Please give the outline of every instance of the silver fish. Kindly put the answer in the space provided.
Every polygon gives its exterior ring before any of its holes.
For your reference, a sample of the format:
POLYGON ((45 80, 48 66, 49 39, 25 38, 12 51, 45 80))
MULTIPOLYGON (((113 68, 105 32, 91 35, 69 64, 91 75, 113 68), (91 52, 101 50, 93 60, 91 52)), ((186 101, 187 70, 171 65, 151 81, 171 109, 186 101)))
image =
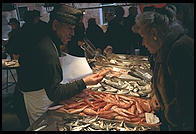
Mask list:
POLYGON ((123 127, 124 123, 124 120, 122 120, 119 126, 122 127, 123 127))
POLYGON ((142 91, 145 93, 151 93, 152 91, 152 89, 150 85, 146 85, 145 88, 146 89, 142 91))
POLYGON ((101 129, 105 129, 106 127, 106 126, 103 121, 103 120, 98 123, 100 123, 100 127, 101 129))
POLYGON ((93 87, 89 89, 92 89, 90 90, 96 91, 101 87, 93 87))
POLYGON ((40 131, 40 130, 45 128, 49 125, 45 124, 47 125, 44 125, 34 130, 35 131, 40 131))
POLYGON ((71 125, 74 126, 78 126, 79 120, 77 120, 71 125))
POLYGON ((95 122, 94 122, 91 124, 93 128, 98 129, 100 129, 100 124, 95 122))
POLYGON ((152 128, 147 127, 144 127, 142 126, 137 130, 140 131, 146 131, 152 128))
POLYGON ((90 127, 88 127, 87 130, 90 131, 104 131, 100 129, 94 129, 90 127))
POLYGON ((72 128, 71 131, 81 131, 82 129, 87 127, 91 125, 90 124, 87 124, 83 125, 75 127, 72 128))
POLYGON ((127 89, 131 91, 135 88, 133 86, 129 84, 130 85, 125 88, 126 89, 127 89))
POLYGON ((143 80, 137 82, 139 86, 144 86, 148 84, 143 80))
POLYGON ((142 92, 144 91, 138 91, 138 93, 141 97, 145 97, 149 94, 142 92))
POLYGON ((131 91, 125 89, 123 90, 119 90, 118 89, 117 94, 127 94, 131 91))
POLYGON ((140 97, 141 96, 137 93, 130 91, 128 94, 128 95, 140 97))
POLYGON ((134 88, 133 91, 134 92, 136 93, 139 89, 138 88, 134 88))
POLYGON ((119 90, 118 89, 111 87, 107 85, 103 87, 106 89, 104 92, 111 93, 115 93, 119 90))
POLYGON ((98 114, 96 117, 89 121, 89 123, 95 122, 98 118, 98 114))
POLYGON ((105 91, 106 89, 102 87, 100 87, 100 89, 99 87, 97 91, 105 91))

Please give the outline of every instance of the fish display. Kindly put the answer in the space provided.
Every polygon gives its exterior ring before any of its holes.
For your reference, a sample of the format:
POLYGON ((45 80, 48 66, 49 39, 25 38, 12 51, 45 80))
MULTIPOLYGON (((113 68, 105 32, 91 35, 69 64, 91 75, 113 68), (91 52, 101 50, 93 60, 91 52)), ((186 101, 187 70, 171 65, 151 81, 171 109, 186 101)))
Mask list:
MULTIPOLYGON (((112 120, 123 120, 126 122, 132 123, 133 124, 137 124, 145 126, 149 126, 153 125, 151 124, 147 124, 145 118, 145 113, 154 113, 154 111, 151 106, 150 104, 150 100, 148 99, 142 99, 142 98, 123 95, 117 94, 113 94, 95 91, 93 91, 89 89, 85 90, 81 93, 75 96, 68 100, 61 102, 64 106, 56 110, 60 112, 65 112, 71 114, 78 114, 82 116, 97 116, 101 118, 112 120)), ((154 125, 159 125, 157 124, 152 124, 154 125)))
POLYGON ((97 84, 95 87, 91 86, 91 87, 87 89, 90 89, 94 91, 101 91, 107 93, 117 94, 121 94, 133 96, 144 98, 151 98, 152 93, 152 89, 150 85, 152 83, 148 83, 143 80, 133 81, 124 80, 119 77, 114 76, 110 77, 106 76, 100 83, 98 87, 97 84))
POLYGON ((102 81, 98 84, 93 86, 89 86, 79 94, 71 98, 71 99, 60 102, 63 106, 56 110, 59 112, 67 113, 74 116, 76 114, 82 117, 77 119, 69 120, 64 121, 63 125, 59 125, 58 130, 61 131, 147 131, 154 127, 160 126, 161 122, 154 124, 148 124, 146 120, 149 119, 145 117, 146 113, 154 114, 154 110, 150 104, 150 99, 152 95, 151 81, 151 74, 150 65, 147 57, 141 56, 125 55, 115 54, 111 54, 105 60, 93 61, 93 65, 92 69, 94 73, 98 73, 104 77, 102 81))
POLYGON ((146 72, 150 72, 150 64, 148 60, 148 57, 144 56, 127 55, 119 54, 112 54, 108 56, 107 55, 107 60, 103 61, 96 61, 95 65, 98 66, 114 66, 126 69, 129 69, 133 67, 138 67, 142 69, 148 71, 146 72))
POLYGON ((144 98, 151 98, 152 96, 151 80, 152 74, 148 60, 148 58, 143 56, 122 55, 118 54, 113 54, 106 58, 108 59, 106 63, 99 63, 98 61, 93 69, 93 72, 105 72, 104 69, 107 71, 107 68, 110 68, 110 72, 105 75, 104 74, 104 78, 99 85, 99 86, 94 87, 92 86, 88 89, 92 89, 94 91, 101 91, 107 93, 117 94, 121 94, 139 97, 144 98), (126 65, 122 65, 125 63, 126 61, 126 65), (129 61, 129 66, 127 66, 127 65, 129 61), (113 62, 111 64, 110 60, 111 61, 113 62))
POLYGON ((103 119, 98 117, 98 116, 93 117, 87 116, 89 117, 78 118, 80 119, 68 120, 64 119, 63 121, 57 123, 57 130, 62 131, 147 131, 152 130, 150 129, 152 128, 139 125, 132 125, 123 121, 124 120, 120 121, 105 120, 103 119))

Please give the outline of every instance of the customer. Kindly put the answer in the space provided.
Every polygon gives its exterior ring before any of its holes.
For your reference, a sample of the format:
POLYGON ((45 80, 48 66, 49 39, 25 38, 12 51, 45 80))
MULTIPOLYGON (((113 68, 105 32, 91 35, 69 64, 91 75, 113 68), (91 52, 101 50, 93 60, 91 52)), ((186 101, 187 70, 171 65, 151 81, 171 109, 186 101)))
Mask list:
POLYGON ((83 14, 82 14, 78 17, 80 18, 78 24, 76 24, 74 31, 74 35, 71 40, 71 41, 68 42, 68 44, 61 46, 65 48, 64 51, 65 52, 71 55, 79 57, 85 57, 84 51, 83 50, 80 46, 80 44, 82 44, 85 37, 86 36, 85 31, 85 27, 83 21, 83 14))
POLYGON ((130 53, 128 54, 135 54, 135 49, 140 49, 140 55, 146 55, 146 51, 147 51, 141 44, 142 40, 139 34, 133 32, 131 28, 132 28, 132 27, 135 23, 135 18, 137 15, 138 14, 137 7, 133 6, 132 6, 130 7, 129 8, 129 14, 126 18, 125 25, 127 31, 128 37, 127 36, 129 43, 130 53))
POLYGON ((77 9, 71 7, 64 4, 59 4, 54 7, 54 10, 50 14, 49 28, 50 28, 49 32, 36 44, 32 47, 31 52, 27 50, 30 53, 23 53, 24 58, 21 56, 19 60, 20 65, 20 74, 18 78, 19 87, 24 96, 25 105, 29 119, 31 125, 36 120, 45 112, 46 112, 48 108, 53 102, 57 103, 66 99, 68 99, 75 95, 79 93, 89 85, 96 84, 102 80, 103 76, 99 76, 98 74, 94 74, 67 84, 59 84, 63 79, 62 69, 59 61, 60 51, 60 45, 65 44, 69 41, 74 34, 74 30, 75 26, 78 22, 78 17, 81 13, 81 11, 77 9))
POLYGON ((168 16, 174 16, 171 8, 167 6, 159 12, 146 12, 136 17, 136 25, 133 26, 133 31, 139 33, 143 39, 143 43, 150 53, 155 55, 154 59, 155 63, 153 73, 153 77, 152 82, 155 95, 152 98, 152 106, 156 109, 160 108, 160 112, 163 112, 166 120, 166 124, 164 123, 164 119, 161 119, 162 123, 169 126, 167 130, 189 130, 193 131, 194 127, 194 40, 186 35, 180 27, 172 27, 172 19, 169 19, 168 16))
POLYGON ((27 38, 21 40, 24 40, 27 44, 22 44, 24 45, 26 45, 22 47, 28 46, 29 48, 29 43, 26 42, 32 41, 31 42, 31 44, 33 44, 33 45, 44 36, 45 33, 46 35, 48 28, 48 27, 47 23, 43 21, 40 19, 41 15, 40 16, 40 11, 36 10, 31 10, 33 11, 27 11, 26 15, 25 16, 25 23, 23 25, 22 29, 22 33, 21 37, 25 37, 27 38), (29 36, 30 35, 32 36, 29 36), (33 37, 33 40, 32 39, 33 37), (33 43, 32 42, 33 41, 33 43))
POLYGON ((16 39, 18 32, 19 34, 20 28, 20 23, 16 18, 12 18, 10 19, 8 24, 10 25, 12 29, 11 32, 8 33, 8 39, 9 37, 8 44, 7 42, 5 49, 6 47, 6 50, 10 56, 12 60, 13 59, 18 60, 19 55, 13 52, 14 50, 15 45, 17 45, 15 41, 14 40, 16 39))
POLYGON ((103 50, 104 50, 105 46, 105 35, 101 27, 100 28, 98 24, 97 26, 96 19, 94 18, 90 18, 88 21, 88 26, 86 31, 86 35, 87 37, 98 50, 98 48, 101 49, 101 54, 103 50))
MULTIPOLYGON (((115 17, 109 22, 107 30, 105 34, 106 40, 106 48, 108 45, 112 46, 113 53, 120 54, 130 54, 130 49, 131 49, 128 41, 129 39, 127 35, 127 27, 124 26, 125 17, 124 19, 123 15, 124 17, 124 11, 123 7, 119 6, 116 6, 115 9, 115 17)), ((107 51, 106 49, 105 51, 107 51)))
MULTIPOLYGON (((175 3, 176 9, 176 13, 177 21, 184 27, 186 34, 192 38, 194 38, 194 14, 191 10, 191 3, 175 3)), ((194 9, 194 6, 193 7, 194 9)))

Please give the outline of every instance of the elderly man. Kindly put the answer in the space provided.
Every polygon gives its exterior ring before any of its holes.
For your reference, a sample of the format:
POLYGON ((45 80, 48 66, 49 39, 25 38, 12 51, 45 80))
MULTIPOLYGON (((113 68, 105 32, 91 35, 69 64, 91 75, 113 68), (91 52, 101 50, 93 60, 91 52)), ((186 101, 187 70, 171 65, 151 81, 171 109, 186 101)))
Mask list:
POLYGON ((75 95, 79 93, 86 88, 86 85, 96 84, 102 80, 103 76, 97 74, 93 74, 82 79, 66 84, 60 84, 63 78, 61 65, 59 60, 60 50, 60 45, 65 44, 69 41, 74 34, 74 29, 79 20, 79 17, 82 12, 79 10, 71 7, 65 4, 59 4, 54 7, 54 10, 50 13, 49 30, 45 36, 41 38, 41 40, 31 48, 31 52, 25 53, 25 57, 20 64, 21 65, 20 70, 20 74, 18 80, 20 90, 23 94, 26 108, 30 124, 31 124, 40 117, 43 113, 47 111, 48 107, 54 102, 58 102, 63 100, 68 99, 75 95), (34 56, 28 56, 32 54, 34 56))

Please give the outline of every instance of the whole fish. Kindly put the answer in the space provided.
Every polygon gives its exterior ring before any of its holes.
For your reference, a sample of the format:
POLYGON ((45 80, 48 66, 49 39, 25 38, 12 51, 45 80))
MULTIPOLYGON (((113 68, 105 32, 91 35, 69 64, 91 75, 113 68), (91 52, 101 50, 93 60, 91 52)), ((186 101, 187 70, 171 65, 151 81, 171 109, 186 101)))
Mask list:
POLYGON ((151 113, 151 108, 150 104, 146 101, 144 101, 140 103, 141 106, 143 110, 149 113, 150 111, 151 113))
POLYGON ((87 105, 83 107, 82 108, 69 110, 67 111, 71 114, 79 113, 82 112, 85 108, 89 107, 87 105))
POLYGON ((131 108, 128 109, 129 112, 133 115, 135 115, 136 107, 136 105, 132 105, 131 108))
POLYGON ((115 105, 111 103, 106 104, 102 109, 99 110, 102 111, 107 111, 113 106, 115 105))
POLYGON ((88 108, 86 108, 82 111, 86 114, 89 115, 97 115, 98 113, 92 109, 88 108))

